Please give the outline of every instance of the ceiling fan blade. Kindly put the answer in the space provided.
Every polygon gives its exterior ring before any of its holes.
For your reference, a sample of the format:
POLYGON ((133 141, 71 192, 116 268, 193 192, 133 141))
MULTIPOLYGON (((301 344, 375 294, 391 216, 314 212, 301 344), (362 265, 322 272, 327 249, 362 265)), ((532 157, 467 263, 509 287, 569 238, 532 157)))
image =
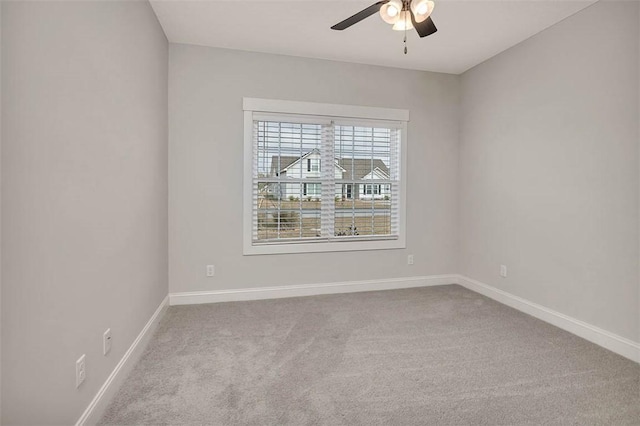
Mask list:
POLYGON ((348 18, 335 25, 330 28, 336 30, 343 30, 378 12, 383 5, 389 2, 389 0, 381 0, 348 18))
POLYGON ((411 12, 412 23, 414 27, 418 33, 421 38, 428 36, 436 32, 437 29, 430 16, 421 23, 417 23, 413 14, 413 12, 411 12))

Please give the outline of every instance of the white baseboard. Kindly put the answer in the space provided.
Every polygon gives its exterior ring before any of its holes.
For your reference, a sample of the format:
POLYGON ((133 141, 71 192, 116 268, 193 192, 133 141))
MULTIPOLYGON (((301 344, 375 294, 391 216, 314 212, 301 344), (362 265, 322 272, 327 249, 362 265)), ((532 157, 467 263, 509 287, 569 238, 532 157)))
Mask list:
POLYGON ((238 301, 269 299, 355 292, 397 289, 454 284, 459 280, 457 275, 448 275, 426 276, 389 279, 328 283, 271 287, 248 288, 240 289, 173 293, 169 293, 170 305, 182 305, 238 301))
POLYGON ((77 422, 75 426, 92 425, 97 423, 107 407, 109 403, 135 363, 143 353, 145 347, 168 306, 169 296, 167 296, 161 303, 132 344, 123 356, 87 408, 77 422))
POLYGON ((458 283, 468 289, 481 294, 520 311, 551 324, 622 356, 640 363, 640 343, 635 342, 579 320, 516 296, 488 285, 464 276, 459 276, 458 283))

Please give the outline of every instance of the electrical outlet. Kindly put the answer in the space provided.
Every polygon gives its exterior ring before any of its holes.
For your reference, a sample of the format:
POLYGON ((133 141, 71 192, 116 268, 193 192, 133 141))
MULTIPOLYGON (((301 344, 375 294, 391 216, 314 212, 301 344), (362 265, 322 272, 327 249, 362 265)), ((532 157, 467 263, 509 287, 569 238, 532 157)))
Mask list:
POLYGON ((215 274, 215 266, 213 265, 207 265, 206 268, 206 276, 209 277, 213 277, 215 274))
POLYGON ((507 276, 507 266, 505 265, 500 265, 500 275, 501 277, 506 278, 507 276))
POLYGON ((107 355, 107 354, 111 349, 112 341, 111 330, 109 327, 103 334, 103 355, 107 355))
POLYGON ((83 354, 76 362, 76 388, 78 388, 84 381, 86 377, 85 362, 85 354, 83 354))
POLYGON ((414 255, 408 255, 407 262, 408 265, 413 265, 414 263, 414 255))

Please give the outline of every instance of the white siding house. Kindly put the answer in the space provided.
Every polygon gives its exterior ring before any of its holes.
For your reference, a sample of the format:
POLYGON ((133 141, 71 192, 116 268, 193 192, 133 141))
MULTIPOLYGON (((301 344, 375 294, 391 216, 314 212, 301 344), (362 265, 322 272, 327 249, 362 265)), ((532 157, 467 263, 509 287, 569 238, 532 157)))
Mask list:
MULTIPOLYGON (((389 198, 391 193, 390 184, 378 183, 365 183, 359 186, 359 199, 382 199, 389 198)), ((362 178, 363 181, 370 180, 388 180, 390 176, 378 167, 377 167, 362 178)))
MULTIPOLYGON (((270 185, 268 193, 277 198, 286 199, 319 199, 321 195, 321 161, 320 152, 315 149, 301 156, 272 156, 270 177, 279 177, 284 181, 291 179, 291 183, 283 182, 270 185)), ((390 185, 378 183, 364 183, 368 180, 389 180, 389 174, 388 167, 379 159, 355 158, 343 158, 334 160, 334 179, 339 180, 348 180, 353 182, 343 184, 336 188, 336 197, 347 199, 382 199, 390 197, 390 185)))

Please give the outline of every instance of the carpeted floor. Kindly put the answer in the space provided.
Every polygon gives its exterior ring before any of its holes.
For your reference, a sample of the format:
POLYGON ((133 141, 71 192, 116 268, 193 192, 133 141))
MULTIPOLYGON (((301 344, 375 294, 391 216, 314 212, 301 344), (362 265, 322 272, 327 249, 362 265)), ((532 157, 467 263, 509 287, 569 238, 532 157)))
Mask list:
POLYGON ((175 307, 170 307, 143 356, 107 410, 101 424, 222 424, 421 425, 544 425, 640 424, 640 366, 575 336, 458 286, 442 286, 413 289, 175 307))

